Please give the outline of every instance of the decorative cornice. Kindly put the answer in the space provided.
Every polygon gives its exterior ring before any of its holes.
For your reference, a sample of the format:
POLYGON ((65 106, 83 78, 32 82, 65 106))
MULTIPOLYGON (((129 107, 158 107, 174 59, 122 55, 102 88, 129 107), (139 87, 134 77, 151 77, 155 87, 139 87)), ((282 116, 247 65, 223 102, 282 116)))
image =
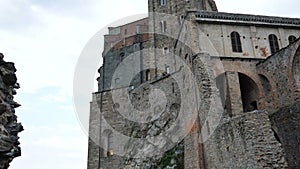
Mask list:
POLYGON ((231 13, 217 12, 197 11, 188 11, 195 13, 196 19, 196 21, 201 22, 217 22, 229 24, 234 24, 253 25, 274 26, 291 27, 300 28, 300 19, 298 18, 275 17, 271 16, 256 15, 238 14, 231 13))

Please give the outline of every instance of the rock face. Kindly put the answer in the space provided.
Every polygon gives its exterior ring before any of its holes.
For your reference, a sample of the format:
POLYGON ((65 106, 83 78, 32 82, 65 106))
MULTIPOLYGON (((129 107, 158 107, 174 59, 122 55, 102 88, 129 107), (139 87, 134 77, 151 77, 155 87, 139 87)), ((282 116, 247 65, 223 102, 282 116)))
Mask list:
POLYGON ((9 167, 9 163, 16 157, 21 156, 21 150, 19 146, 19 140, 18 133, 23 130, 23 126, 17 122, 17 117, 15 114, 15 109, 21 105, 16 102, 13 99, 17 89, 21 86, 17 83, 17 78, 15 74, 16 70, 14 63, 10 62, 6 62, 3 60, 4 56, 1 52, 0 55, 0 169, 6 169, 9 167))

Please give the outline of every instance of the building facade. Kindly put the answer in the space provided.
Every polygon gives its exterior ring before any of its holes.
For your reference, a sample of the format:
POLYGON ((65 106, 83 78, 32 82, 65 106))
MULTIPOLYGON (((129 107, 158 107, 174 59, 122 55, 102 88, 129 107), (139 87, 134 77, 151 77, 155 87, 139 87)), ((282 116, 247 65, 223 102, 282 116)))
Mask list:
POLYGON ((88 162, 88 169, 129 168, 175 168, 196 169, 225 168, 296 168, 300 166, 299 139, 300 128, 299 124, 300 104, 300 19, 218 12, 215 2, 211 0, 148 0, 149 12, 148 17, 125 25, 109 28, 109 34, 105 36, 105 44, 103 54, 103 66, 99 69, 98 88, 91 101, 88 162))

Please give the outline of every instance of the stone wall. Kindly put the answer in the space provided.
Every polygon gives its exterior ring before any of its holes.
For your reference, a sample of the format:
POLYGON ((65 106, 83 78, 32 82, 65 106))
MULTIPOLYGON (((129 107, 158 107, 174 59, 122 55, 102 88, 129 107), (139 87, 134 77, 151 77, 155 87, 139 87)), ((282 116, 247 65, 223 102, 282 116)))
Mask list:
POLYGON ((300 50, 299 46, 300 44, 300 40, 299 40, 292 44, 288 47, 281 50, 264 61, 258 64, 257 65, 257 73, 264 76, 267 80, 271 89, 270 93, 270 97, 273 98, 271 102, 267 100, 266 101, 269 105, 269 112, 274 112, 281 108, 286 107, 291 105, 300 99, 298 89, 299 91, 299 86, 297 86, 297 79, 295 79, 295 74, 293 70, 300 68, 298 67, 293 67, 293 62, 297 60, 300 56, 300 50))
POLYGON ((292 35, 296 37, 300 36, 299 28, 292 28, 281 26, 282 27, 273 26, 275 27, 265 26, 258 26, 254 24, 244 25, 238 25, 230 23, 222 23, 217 19, 214 21, 199 21, 198 27, 198 31, 200 35, 200 39, 208 39, 210 43, 201 43, 202 52, 209 52, 213 56, 239 57, 244 58, 265 58, 271 55, 271 51, 268 36, 272 34, 276 35, 278 39, 279 49, 283 48, 289 45, 288 37, 292 35), (242 52, 233 52, 232 47, 230 34, 235 31, 235 32, 239 33, 242 46, 242 52), (211 43, 213 46, 211 47, 211 43))
POLYGON ((282 146, 276 139, 271 129, 271 124, 268 117, 268 113, 264 111, 253 111, 255 112, 250 112, 231 118, 224 118, 210 138, 204 143, 205 147, 206 160, 206 168, 285 168, 287 167, 282 146))
POLYGON ((15 109, 21 105, 16 102, 13 99, 17 89, 20 87, 18 83, 17 84, 16 69, 13 62, 7 62, 3 60, 4 57, 2 53, 0 53, 0 169, 6 169, 9 167, 9 163, 16 157, 21 156, 21 150, 19 146, 19 141, 18 133, 23 130, 23 126, 17 122, 17 117, 15 113, 15 109))
POLYGON ((285 152, 285 156, 288 164, 288 168, 292 169, 297 168, 300 166, 300 152, 299 154, 300 146, 300 122, 299 124, 300 118, 300 102, 296 102, 296 103, 290 106, 282 108, 276 112, 270 115, 270 118, 272 123, 272 127, 274 131, 276 134, 278 141, 281 142, 285 152))

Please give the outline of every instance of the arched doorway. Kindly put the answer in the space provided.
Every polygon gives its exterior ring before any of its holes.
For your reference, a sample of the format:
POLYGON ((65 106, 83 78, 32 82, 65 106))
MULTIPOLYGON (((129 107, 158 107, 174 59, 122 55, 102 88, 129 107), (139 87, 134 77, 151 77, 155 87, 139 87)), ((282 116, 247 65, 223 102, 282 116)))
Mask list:
POLYGON ((251 78, 244 74, 240 73, 238 73, 239 77, 240 88, 242 100, 243 106, 243 110, 244 112, 248 112, 259 109, 258 108, 258 87, 257 85, 251 78))

